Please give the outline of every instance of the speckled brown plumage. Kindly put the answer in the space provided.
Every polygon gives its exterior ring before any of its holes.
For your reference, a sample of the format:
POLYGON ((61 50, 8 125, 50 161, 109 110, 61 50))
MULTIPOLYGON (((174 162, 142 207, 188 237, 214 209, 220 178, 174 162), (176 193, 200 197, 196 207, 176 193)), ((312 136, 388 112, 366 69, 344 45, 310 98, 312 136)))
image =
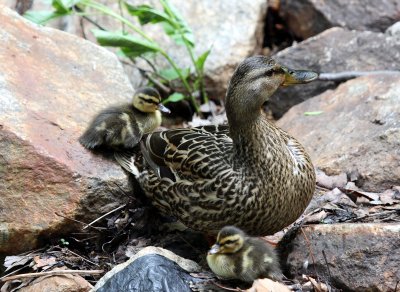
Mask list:
POLYGON ((164 213, 175 217, 191 228, 215 235, 224 225, 235 225, 251 235, 265 235, 275 233, 296 220, 304 210, 312 197, 315 185, 315 174, 309 156, 297 140, 267 120, 261 108, 264 102, 282 84, 304 83, 315 79, 316 73, 290 70, 263 56, 247 58, 236 70, 230 83, 226 98, 226 110, 230 126, 210 126, 194 128, 170 130, 146 135, 141 146, 142 153, 132 157, 116 157, 122 166, 135 174, 141 186, 154 205, 164 213))

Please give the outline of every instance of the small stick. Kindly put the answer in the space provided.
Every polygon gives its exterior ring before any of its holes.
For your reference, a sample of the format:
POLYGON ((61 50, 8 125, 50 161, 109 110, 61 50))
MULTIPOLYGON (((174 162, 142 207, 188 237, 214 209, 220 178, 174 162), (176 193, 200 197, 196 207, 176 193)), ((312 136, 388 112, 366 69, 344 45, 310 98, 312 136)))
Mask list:
POLYGON ((87 228, 88 227, 92 227, 92 223, 93 224, 97 222, 110 214, 119 210, 125 207, 127 205, 125 204, 124 204, 120 206, 99 217, 85 226, 84 225, 83 230, 87 228))
POLYGON ((322 250, 322 253, 324 258, 325 264, 326 264, 329 276, 329 281, 331 284, 332 278, 332 277, 329 266, 327 259, 326 254, 324 250, 322 250))
POLYGON ((16 275, 3 278, 0 280, 3 282, 9 281, 17 279, 30 278, 34 278, 42 276, 55 275, 76 274, 87 275, 100 274, 104 273, 104 270, 55 270, 57 271, 52 271, 33 273, 29 273, 16 275))
POLYGON ((319 276, 316 270, 315 259, 312 251, 311 244, 309 240, 302 227, 300 227, 300 229, 305 239, 307 246, 309 250, 312 261, 313 261, 314 271, 318 278, 319 278, 319 276))
POLYGON ((392 70, 382 70, 378 71, 347 71, 335 73, 320 73, 318 79, 318 80, 329 81, 344 81, 358 77, 364 76, 377 75, 386 75, 399 74, 400 72, 400 71, 392 70))
MULTIPOLYGON (((56 215, 72 221, 85 225, 87 225, 87 223, 74 219, 70 218, 56 212, 55 213, 56 215)), ((101 231, 103 229, 107 229, 105 228, 90 226, 92 228, 98 231, 101 231)))
POLYGON ((87 262, 98 267, 99 267, 99 264, 97 264, 93 262, 78 254, 72 251, 67 248, 66 251, 76 256, 77 256, 87 262))
POLYGON ((234 291, 238 292, 243 291, 242 289, 238 288, 232 288, 224 286, 216 282, 213 282, 213 284, 220 288, 225 289, 223 290, 234 291))

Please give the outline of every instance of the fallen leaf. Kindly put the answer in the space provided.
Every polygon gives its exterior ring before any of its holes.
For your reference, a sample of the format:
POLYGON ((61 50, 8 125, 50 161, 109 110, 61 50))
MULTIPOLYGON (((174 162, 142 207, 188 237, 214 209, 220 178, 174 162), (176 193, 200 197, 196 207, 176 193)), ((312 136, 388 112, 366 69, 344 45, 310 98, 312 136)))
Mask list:
POLYGON ((41 258, 40 256, 35 256, 34 259, 35 264, 33 267, 34 270, 36 270, 43 267, 50 266, 50 267, 56 264, 57 262, 56 258, 54 257, 45 257, 41 258))
POLYGON ((28 264, 32 259, 32 257, 30 256, 7 256, 6 255, 3 266, 7 268, 5 272, 6 272, 11 269, 18 266, 23 266, 28 264))
POLYGON ((290 292, 289 288, 285 285, 281 283, 274 281, 270 279, 258 279, 253 282, 253 283, 252 287, 244 291, 251 292, 290 292))
POLYGON ((346 173, 340 173, 339 175, 329 176, 325 174, 322 170, 318 169, 316 171, 316 180, 318 185, 320 186, 331 190, 337 187, 345 187, 347 183, 348 182, 346 173))
POLYGON ((393 189, 389 189, 380 194, 380 201, 385 205, 393 205, 397 200, 395 199, 395 195, 396 191, 393 189))

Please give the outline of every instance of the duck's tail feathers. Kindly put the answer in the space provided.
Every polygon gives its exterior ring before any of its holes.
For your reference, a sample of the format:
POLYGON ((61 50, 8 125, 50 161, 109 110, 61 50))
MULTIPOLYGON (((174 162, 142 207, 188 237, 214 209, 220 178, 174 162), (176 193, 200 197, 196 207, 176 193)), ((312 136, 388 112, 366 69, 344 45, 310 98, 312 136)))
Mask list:
POLYGON ((138 168, 137 168, 135 164, 136 154, 132 152, 114 152, 114 157, 119 164, 124 169, 128 172, 133 174, 136 178, 138 177, 140 173, 138 168))

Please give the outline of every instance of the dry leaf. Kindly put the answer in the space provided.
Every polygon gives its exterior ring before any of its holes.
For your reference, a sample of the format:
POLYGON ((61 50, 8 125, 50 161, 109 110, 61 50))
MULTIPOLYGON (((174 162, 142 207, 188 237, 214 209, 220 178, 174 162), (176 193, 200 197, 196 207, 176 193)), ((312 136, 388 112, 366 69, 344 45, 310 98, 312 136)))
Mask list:
POLYGON ((251 292, 290 292, 289 288, 285 285, 281 283, 274 281, 270 279, 258 279, 253 282, 253 283, 252 287, 244 291, 251 292))

